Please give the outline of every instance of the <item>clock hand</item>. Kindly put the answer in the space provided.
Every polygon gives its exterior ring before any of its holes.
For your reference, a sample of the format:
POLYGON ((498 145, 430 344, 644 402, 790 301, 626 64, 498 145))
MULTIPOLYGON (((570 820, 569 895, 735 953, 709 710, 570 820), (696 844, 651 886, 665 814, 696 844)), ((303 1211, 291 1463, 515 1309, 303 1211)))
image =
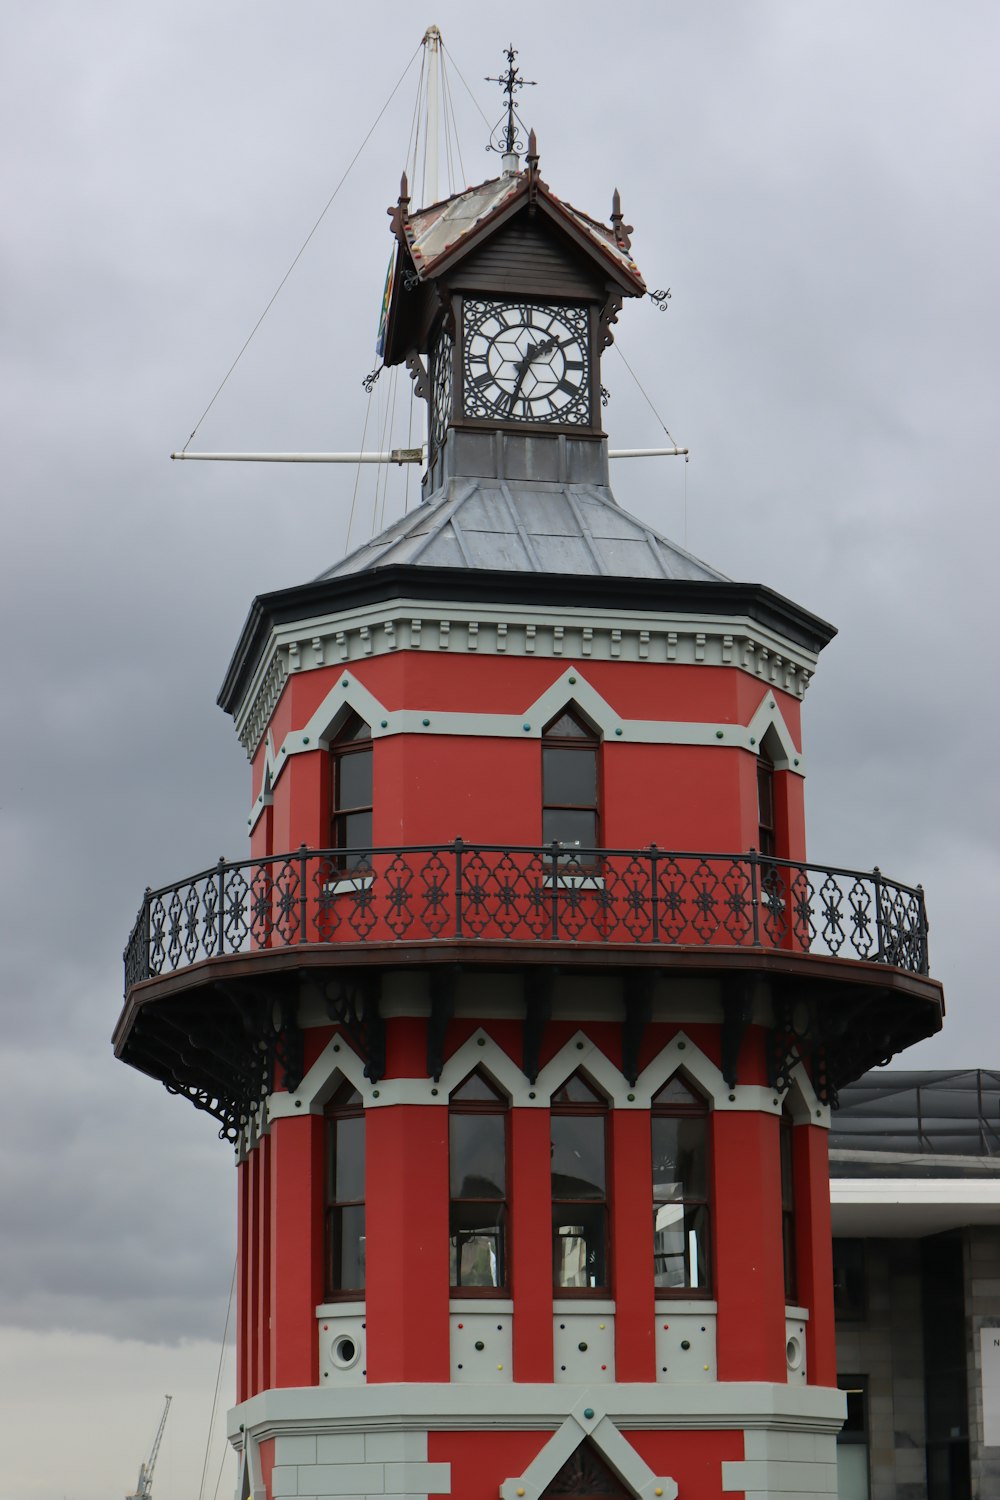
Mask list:
POLYGON ((546 354, 551 352, 561 344, 557 336, 551 336, 532 345, 519 362, 515 386, 509 398, 508 411, 512 411, 526 375, 533 361, 542 354, 546 354))

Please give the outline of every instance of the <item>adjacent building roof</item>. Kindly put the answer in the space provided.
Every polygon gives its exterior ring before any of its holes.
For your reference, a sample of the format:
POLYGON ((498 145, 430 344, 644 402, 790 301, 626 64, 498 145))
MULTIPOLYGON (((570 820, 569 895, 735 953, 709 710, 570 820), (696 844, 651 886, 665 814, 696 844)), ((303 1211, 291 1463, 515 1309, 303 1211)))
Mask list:
POLYGON ((729 581, 725 575, 693 556, 621 508, 604 485, 452 477, 427 501, 319 575, 319 579, 330 579, 397 564, 425 567, 639 579, 729 581))
POLYGON ((1000 1164, 1000 1072, 977 1069, 950 1071, 890 1070, 873 1070, 841 1091, 839 1106, 833 1118, 830 1142, 831 1152, 980 1157, 996 1157, 1000 1164))

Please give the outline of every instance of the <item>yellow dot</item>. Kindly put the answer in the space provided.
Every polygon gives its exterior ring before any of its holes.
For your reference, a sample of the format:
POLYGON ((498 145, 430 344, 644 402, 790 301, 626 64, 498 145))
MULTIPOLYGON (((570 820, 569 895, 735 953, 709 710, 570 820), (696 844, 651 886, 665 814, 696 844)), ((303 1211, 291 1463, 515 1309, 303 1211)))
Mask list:
POLYGON ((497 1367, 498 1371, 502 1371, 503 1367, 503 1365, 498 1363, 497 1367))
POLYGON ((710 1365, 706 1364, 702 1367, 704 1371, 708 1371, 710 1367, 708 1366, 710 1365))
POLYGON ((662 1487, 656 1487, 655 1492, 654 1490, 655 1495, 660 1496, 664 1493, 662 1487))
POLYGON ((517 1489, 516 1494, 519 1496, 525 1496, 525 1488, 521 1487, 517 1489))
POLYGON ((600 1329, 603 1330, 605 1329, 606 1325, 605 1323, 600 1323, 599 1326, 600 1329))

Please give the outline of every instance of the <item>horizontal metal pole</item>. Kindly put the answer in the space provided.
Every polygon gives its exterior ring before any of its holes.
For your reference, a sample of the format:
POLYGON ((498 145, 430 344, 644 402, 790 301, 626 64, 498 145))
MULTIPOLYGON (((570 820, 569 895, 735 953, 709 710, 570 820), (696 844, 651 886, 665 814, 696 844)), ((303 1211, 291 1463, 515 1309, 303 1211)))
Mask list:
POLYGON ((419 448, 392 450, 388 452, 350 452, 328 453, 290 452, 193 452, 183 451, 171 453, 172 460, 193 460, 231 462, 312 463, 397 463, 423 463, 423 450, 419 448))
MULTIPOLYGON (((354 464, 367 463, 422 464, 425 460, 425 451, 421 448, 404 448, 381 452, 342 452, 338 453, 280 452, 196 452, 182 451, 170 453, 171 460, 192 460, 230 462, 312 463, 335 463, 354 464)), ((688 456, 689 449, 674 447, 670 448, 637 448, 610 450, 608 456, 613 459, 670 456, 688 456)))
POLYGON ((647 448, 609 449, 608 458, 634 458, 668 456, 686 456, 690 453, 688 448, 676 447, 667 447, 663 448, 647 448))

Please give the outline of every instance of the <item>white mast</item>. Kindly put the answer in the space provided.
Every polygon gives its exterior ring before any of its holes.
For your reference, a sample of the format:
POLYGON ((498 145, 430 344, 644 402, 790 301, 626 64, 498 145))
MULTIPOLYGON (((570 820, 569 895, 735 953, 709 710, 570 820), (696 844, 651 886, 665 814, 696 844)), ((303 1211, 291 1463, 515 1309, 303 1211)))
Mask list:
POLYGON ((439 198, 440 100, 441 66, 441 32, 435 24, 426 30, 423 40, 425 50, 427 73, 426 112, 426 164, 423 187, 424 204, 435 204, 439 198))

